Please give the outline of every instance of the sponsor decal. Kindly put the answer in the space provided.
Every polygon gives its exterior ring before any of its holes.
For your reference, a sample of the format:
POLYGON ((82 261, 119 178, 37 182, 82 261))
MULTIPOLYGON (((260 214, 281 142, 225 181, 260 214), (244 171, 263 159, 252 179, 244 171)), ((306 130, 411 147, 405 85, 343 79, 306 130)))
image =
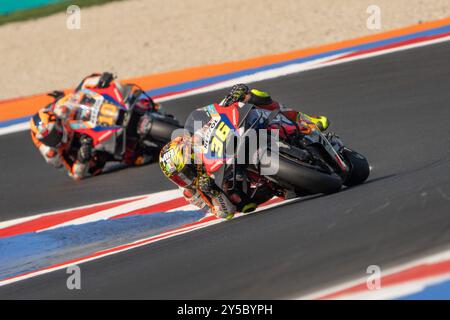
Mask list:
POLYGON ((208 150, 209 144, 211 140, 212 135, 216 127, 219 123, 221 118, 213 117, 210 122, 206 125, 206 129, 204 130, 203 137, 203 144, 204 152, 206 153, 208 150))

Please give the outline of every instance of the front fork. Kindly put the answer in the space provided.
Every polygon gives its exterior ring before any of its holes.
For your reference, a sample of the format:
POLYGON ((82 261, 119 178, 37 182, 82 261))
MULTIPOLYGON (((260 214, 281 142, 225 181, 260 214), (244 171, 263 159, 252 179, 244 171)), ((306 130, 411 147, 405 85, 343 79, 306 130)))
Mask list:
POLYGON ((346 164, 344 159, 341 154, 336 151, 328 140, 319 129, 316 127, 311 129, 311 133, 304 137, 311 143, 317 143, 321 144, 330 157, 336 165, 340 170, 339 174, 344 178, 349 174, 350 170, 349 166, 346 164))

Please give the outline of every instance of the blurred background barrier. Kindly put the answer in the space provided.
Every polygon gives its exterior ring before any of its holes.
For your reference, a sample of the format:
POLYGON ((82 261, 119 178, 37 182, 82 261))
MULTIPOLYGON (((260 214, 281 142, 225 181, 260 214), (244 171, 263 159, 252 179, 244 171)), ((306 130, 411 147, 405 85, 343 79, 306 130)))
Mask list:
POLYGON ((16 11, 39 7, 55 3, 65 1, 63 0, 19 0, 21 1, 13 0, 2 0, 0 4, 0 14, 8 14, 16 11))
POLYGON ((124 0, 120 1, 102 0, 79 0, 75 2, 81 9, 81 27, 74 29, 67 28, 67 8, 71 1, 60 2, 44 7, 15 12, 8 16, 0 15, 0 24, 4 18, 19 14, 61 6, 54 14, 34 19, 0 25, 0 56, 3 62, 0 83, 0 100, 25 96, 57 89, 72 88, 87 74, 106 70, 116 73, 121 80, 198 66, 234 61, 312 47, 362 36, 369 36, 390 30, 444 18, 450 16, 450 2, 446 0, 423 1, 417 0, 377 0, 374 8, 372 0, 348 0, 344 2, 332 0, 246 0, 209 1, 205 0, 124 0), (105 3, 97 6, 87 6, 100 3, 105 3))

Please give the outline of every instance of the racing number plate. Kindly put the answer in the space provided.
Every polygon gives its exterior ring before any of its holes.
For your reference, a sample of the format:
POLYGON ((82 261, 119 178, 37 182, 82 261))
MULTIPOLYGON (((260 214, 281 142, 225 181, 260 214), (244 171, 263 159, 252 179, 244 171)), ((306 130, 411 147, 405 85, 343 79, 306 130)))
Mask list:
POLYGON ((204 148, 208 151, 207 154, 213 158, 222 158, 224 153, 224 146, 227 139, 231 131, 231 129, 224 121, 220 121, 214 126, 212 134, 206 139, 207 144, 209 141, 209 148, 204 148))
POLYGON ((93 108, 90 122, 94 126, 111 126, 115 125, 117 118, 118 118, 119 108, 113 104, 105 103, 101 100, 97 100, 93 108))

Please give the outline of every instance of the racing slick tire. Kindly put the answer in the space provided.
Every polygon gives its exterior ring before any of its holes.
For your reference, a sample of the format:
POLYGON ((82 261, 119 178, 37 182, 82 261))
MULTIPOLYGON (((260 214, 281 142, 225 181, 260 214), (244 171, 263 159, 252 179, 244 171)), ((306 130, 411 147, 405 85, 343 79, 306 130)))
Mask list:
POLYGON ((351 168, 350 173, 345 180, 344 183, 345 186, 349 187, 361 184, 367 179, 370 173, 370 168, 369 164, 367 160, 364 156, 357 152, 347 148, 343 148, 345 149, 341 152, 344 158, 351 168))
POLYGON ((153 119, 151 123, 151 125, 150 130, 149 130, 147 135, 150 139, 155 140, 162 143, 166 143, 170 141, 172 137, 172 133, 174 130, 182 128, 180 125, 174 123, 161 120, 157 119, 153 119))

